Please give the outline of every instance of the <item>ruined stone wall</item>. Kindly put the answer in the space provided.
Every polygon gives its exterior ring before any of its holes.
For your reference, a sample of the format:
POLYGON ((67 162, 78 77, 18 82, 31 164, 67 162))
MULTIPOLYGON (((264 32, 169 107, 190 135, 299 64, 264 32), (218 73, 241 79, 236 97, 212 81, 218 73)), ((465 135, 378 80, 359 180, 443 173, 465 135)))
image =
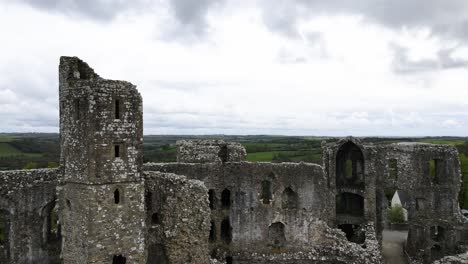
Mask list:
POLYGON ((361 245, 354 243, 350 243, 340 230, 328 227, 325 223, 319 221, 314 224, 314 234, 310 241, 309 246, 301 251, 295 252, 290 252, 279 254, 272 252, 264 254, 250 254, 242 252, 235 255, 232 263, 241 264, 265 264, 269 263, 278 264, 332 264, 362 264, 366 263, 371 264, 382 263, 379 243, 375 236, 374 223, 369 223, 364 226, 366 239, 365 244, 361 245))
POLYGON ((148 258, 146 263, 150 264, 171 263, 182 263, 205 264, 209 263, 209 246, 208 242, 209 226, 209 220, 208 191, 202 182, 195 180, 189 180, 185 177, 167 173, 151 172, 146 172, 146 199, 148 234, 147 240, 148 250, 148 258))
POLYGON ((146 234, 146 212, 144 206, 144 180, 142 176, 143 144, 142 99, 135 86, 128 82, 102 79, 86 63, 75 57, 61 57, 59 70, 61 149, 61 165, 64 169, 63 186, 60 193, 64 198, 61 208, 64 241, 63 246, 63 258, 66 263, 110 263, 114 261, 130 263, 144 263, 146 256, 145 238, 146 234))
POLYGON ((137 183, 116 183, 101 185, 68 184, 63 187, 61 194, 61 207, 63 207, 62 216, 64 227, 62 232, 64 245, 63 250, 63 258, 65 263, 111 263, 114 256, 123 255, 128 263, 145 263, 145 230, 144 185, 137 183), (118 189, 120 193, 120 201, 116 205, 113 193, 118 189))
POLYGON ((61 171, 57 169, 37 169, 35 170, 0 171, 0 221, 2 233, 2 238, 0 244, 0 263, 60 263, 60 237, 60 230, 59 226, 52 227, 56 233, 51 233, 51 224, 54 220, 57 225, 56 218, 50 218, 57 199, 56 192, 57 180, 61 171))
POLYGON ((383 186, 404 191, 409 195, 410 199, 408 210, 409 231, 407 245, 407 251, 414 257, 428 262, 433 259, 456 252, 458 243, 462 238, 463 232, 459 232, 462 227, 458 198, 461 176, 457 149, 453 146, 411 143, 398 143, 379 147, 378 151, 386 155, 376 163, 385 178, 383 186), (389 166, 387 161, 391 159, 396 160, 397 168, 397 177, 390 177, 388 172, 389 166))
POLYGON ((244 147, 241 144, 233 142, 226 142, 222 140, 181 140, 177 142, 177 161, 181 163, 195 163, 218 162, 235 162, 244 161, 246 156, 246 152, 244 147))
MULTIPOLYGON (((233 263, 251 263, 247 261, 258 261, 253 263, 268 263, 276 258, 295 260, 306 260, 313 256, 319 261, 321 257, 328 256, 340 243, 344 245, 349 243, 340 231, 329 229, 334 225, 335 217, 335 203, 333 194, 327 186, 327 180, 320 165, 303 163, 264 163, 236 162, 216 163, 184 163, 144 164, 144 171, 153 171, 170 172, 203 181, 208 188, 211 211, 211 221, 210 242, 211 256, 220 259, 232 259, 233 263), (341 236, 342 241, 335 241, 331 236, 341 236), (327 246, 325 241, 330 242, 328 251, 319 249, 327 246)), ((364 254, 362 245, 355 244, 355 249, 360 248, 361 253, 356 253, 355 257, 362 256, 358 259, 369 258, 370 251, 364 254)), ((370 246, 373 242, 378 246, 377 239, 366 241, 370 246)), ((378 249, 373 257, 377 258, 380 254, 378 249)), ((352 254, 342 258, 352 258, 352 254)))
POLYGON ((102 79, 90 74, 68 73, 69 69, 80 68, 84 71, 93 71, 87 64, 75 57, 62 57, 60 68, 60 111, 61 163, 64 168, 65 182, 94 183, 98 184, 113 181, 140 181, 143 150, 143 133, 142 98, 135 86, 128 82, 102 79), (115 157, 116 147, 119 147, 120 157, 115 157))
POLYGON ((350 142, 356 145, 363 154, 365 186, 363 191, 365 214, 366 221, 375 221, 377 234, 379 239, 386 222, 386 210, 388 203, 385 193, 393 193, 396 189, 408 193, 410 201, 407 207, 409 231, 406 250, 414 258, 427 263, 444 255, 456 252, 463 235, 458 202, 458 196, 461 176, 457 149, 452 146, 417 143, 374 144, 362 143, 359 139, 348 138, 335 143, 323 145, 325 167, 329 177, 329 182, 338 192, 357 192, 351 188, 343 188, 335 184, 338 163, 340 159, 338 153, 341 147, 350 142))
MULTIPOLYGON (((350 194, 362 197, 364 202, 362 206, 363 212, 358 216, 347 214, 337 215, 337 224, 347 224, 345 223, 360 224, 366 222, 377 222, 377 214, 376 210, 378 202, 376 198, 376 185, 377 178, 374 176, 378 173, 372 161, 375 154, 374 149, 364 144, 357 138, 346 138, 335 143, 322 145, 324 167, 327 175, 327 183, 329 187, 334 194, 333 200, 343 194, 350 194), (343 150, 347 155, 345 147, 348 145, 351 146, 349 157, 343 155, 343 159, 352 159, 360 160, 361 174, 360 178, 355 179, 354 175, 350 175, 348 182, 342 183, 336 179, 341 177, 337 174, 340 170, 340 162, 344 161, 340 159, 339 155, 343 150), (354 152, 359 152, 359 159, 351 156, 354 152)), ((353 163, 353 171, 356 169, 353 163)))

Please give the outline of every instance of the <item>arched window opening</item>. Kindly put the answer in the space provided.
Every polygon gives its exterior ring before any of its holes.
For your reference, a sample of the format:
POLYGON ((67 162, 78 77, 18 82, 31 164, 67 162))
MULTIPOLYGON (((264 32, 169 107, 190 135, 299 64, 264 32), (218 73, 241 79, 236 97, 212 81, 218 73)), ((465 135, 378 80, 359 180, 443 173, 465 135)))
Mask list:
POLYGON ((58 212, 58 208, 55 204, 54 206, 50 212, 49 217, 49 231, 48 240, 49 242, 53 242, 58 240, 60 235, 60 228, 58 212))
POLYGON ((361 227, 359 225, 347 224, 343 224, 338 226, 345 234, 348 241, 353 242, 359 244, 363 244, 365 241, 365 234, 361 227))
POLYGON ((447 182, 448 179, 446 173, 446 163, 444 160, 440 159, 433 159, 429 161, 429 172, 430 178, 433 184, 441 184, 447 182))
POLYGON ((336 160, 336 184, 337 188, 346 186, 351 187, 360 188, 364 188, 364 157, 362 152, 360 148, 352 142, 350 141, 341 146, 337 153, 336 160))
POLYGON ((348 215, 361 217, 364 216, 364 198, 361 196, 356 194, 350 193, 341 193, 336 196, 336 214, 348 215))
POLYGON ((146 209, 149 211, 151 211, 153 206, 152 199, 152 192, 148 192, 150 191, 146 192, 145 197, 145 201, 146 209))
MULTIPOLYGON (((43 208, 41 214, 43 222, 42 229, 42 248, 46 250, 49 258, 50 263, 58 263, 60 259, 61 243, 61 228, 59 220, 59 216, 58 207, 55 201, 52 201, 43 208)), ((67 203, 67 201, 64 202, 67 203)))
POLYGON ((164 245, 160 244, 151 244, 148 248, 148 255, 146 263, 149 264, 168 264, 169 262, 164 245))
POLYGON ((442 249, 440 245, 438 244, 436 244, 431 247, 431 258, 434 259, 439 259, 443 257, 444 255, 442 251, 442 249))
POLYGON ((211 242, 215 242, 216 240, 216 225, 214 221, 211 221, 210 230, 209 237, 209 241, 211 242))
POLYGON ((262 200, 262 203, 265 204, 270 204, 271 200, 272 202, 271 182, 267 180, 263 180, 261 183, 261 189, 260 200, 262 200))
POLYGON ((151 221, 153 225, 157 225, 161 224, 161 220, 160 216, 158 212, 156 212, 152 214, 151 221))
POLYGON ((51 246, 53 247, 60 239, 61 233, 59 219, 58 207, 54 201, 45 206, 42 210, 43 222, 43 241, 44 245, 51 246))
POLYGON ((208 193, 209 197, 209 206, 211 210, 217 209, 216 208, 216 195, 215 190, 211 189, 210 189, 208 193))
POLYGON ((230 190, 226 189, 225 188, 222 192, 221 197, 221 201, 223 209, 229 209, 231 206, 231 194, 230 190))
POLYGON ((445 230, 443 227, 439 226, 432 226, 430 230, 431 238, 433 240, 437 242, 439 242, 444 241, 445 235, 445 230))
POLYGON ((227 218, 221 222, 221 238, 224 242, 228 244, 231 243, 232 239, 232 230, 229 219, 227 218))
POLYGON ((126 257, 124 257, 121 255, 115 255, 114 254, 112 263, 115 264, 125 264, 126 262, 126 257))
POLYGON ((273 246, 278 247, 284 246, 286 242, 285 231, 285 227, 283 223, 279 222, 275 222, 269 226, 268 235, 270 241, 273 246))
POLYGON ((115 189, 114 194, 114 203, 116 204, 120 204, 121 202, 121 195, 119 189, 117 189, 119 188, 115 189))
POLYGON ((290 187, 288 187, 283 191, 282 196, 282 208, 285 209, 294 209, 298 208, 298 197, 297 193, 293 191, 290 187))

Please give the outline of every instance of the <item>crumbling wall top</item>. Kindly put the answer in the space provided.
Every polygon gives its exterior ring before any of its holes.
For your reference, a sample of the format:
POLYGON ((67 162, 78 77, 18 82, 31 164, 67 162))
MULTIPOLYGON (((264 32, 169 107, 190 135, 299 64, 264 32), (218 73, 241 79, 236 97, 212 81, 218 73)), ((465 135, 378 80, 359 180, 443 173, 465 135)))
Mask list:
POLYGON ((232 142, 226 142, 222 140, 181 140, 177 142, 177 162, 194 163, 221 162, 237 162, 244 161, 246 156, 246 150, 241 144, 232 142))
POLYGON ((94 71, 88 64, 77 57, 71 57, 63 56, 60 58, 59 75, 60 83, 64 83, 62 82, 74 79, 79 80, 79 79, 84 80, 91 80, 100 79, 100 76, 94 72, 94 71))

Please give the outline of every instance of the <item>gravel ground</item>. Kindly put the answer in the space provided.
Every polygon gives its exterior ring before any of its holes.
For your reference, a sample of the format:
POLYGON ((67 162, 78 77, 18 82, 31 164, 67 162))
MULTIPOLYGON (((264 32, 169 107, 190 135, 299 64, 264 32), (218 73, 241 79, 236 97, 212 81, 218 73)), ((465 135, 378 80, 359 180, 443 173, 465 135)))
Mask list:
POLYGON ((403 247, 407 237, 407 231, 400 231, 384 230, 383 233, 383 244, 382 242, 383 247, 382 252, 384 260, 384 264, 407 264, 404 254, 403 247))

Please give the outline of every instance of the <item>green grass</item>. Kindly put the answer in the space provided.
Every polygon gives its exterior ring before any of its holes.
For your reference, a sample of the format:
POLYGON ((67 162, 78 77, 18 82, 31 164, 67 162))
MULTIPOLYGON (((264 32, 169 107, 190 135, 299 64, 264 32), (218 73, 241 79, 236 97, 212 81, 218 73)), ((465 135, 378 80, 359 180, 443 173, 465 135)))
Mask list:
POLYGON ((7 134, 4 134, 0 133, 0 142, 10 142, 14 139, 11 135, 7 134))
POLYGON ((457 140, 443 139, 421 139, 416 141, 421 142, 435 144, 440 144, 451 145, 455 146, 456 145, 460 145, 464 144, 465 141, 461 140, 457 140))
POLYGON ((249 161, 255 162, 262 161, 271 161, 273 160, 274 152, 256 152, 254 153, 248 153, 246 159, 249 161))
POLYGON ((20 155, 23 153, 17 149, 9 144, 9 143, 4 142, 0 142, 0 157, 15 156, 20 155))

